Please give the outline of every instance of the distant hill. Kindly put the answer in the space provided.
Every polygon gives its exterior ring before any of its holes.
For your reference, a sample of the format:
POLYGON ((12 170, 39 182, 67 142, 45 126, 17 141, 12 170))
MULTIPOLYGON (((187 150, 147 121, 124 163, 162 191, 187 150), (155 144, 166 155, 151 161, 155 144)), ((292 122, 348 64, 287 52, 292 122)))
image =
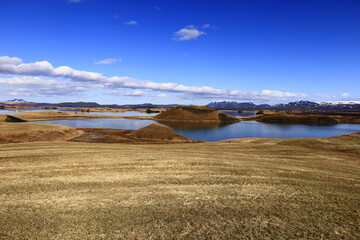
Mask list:
POLYGON ((190 107, 175 107, 171 108, 166 111, 161 113, 154 117, 155 119, 163 121, 175 121, 198 122, 236 122, 240 120, 227 114, 216 110, 206 106, 192 106, 190 107))
POLYGON ((355 101, 333 102, 322 102, 300 101, 291 102, 284 104, 277 104, 273 105, 263 104, 257 105, 253 103, 249 102, 241 102, 241 103, 233 101, 215 101, 208 104, 207 106, 215 109, 230 110, 286 110, 284 111, 291 110, 312 110, 335 111, 360 111, 360 101, 355 101))
POLYGON ((114 104, 104 104, 102 105, 95 102, 73 102, 51 103, 44 103, 28 102, 22 99, 11 99, 13 100, 9 100, 1 102, 0 101, 0 105, 19 105, 23 106, 44 107, 52 106, 55 107, 72 107, 74 108, 85 107, 89 108, 94 107, 120 108, 169 108, 177 106, 182 106, 184 105, 174 104, 153 104, 149 103, 137 104, 126 104, 122 105, 114 104))
MULTIPOLYGON (((258 105, 251 102, 222 101, 214 101, 206 105, 209 107, 218 110, 281 110, 285 111, 292 110, 312 110, 335 111, 344 111, 351 112, 360 111, 360 101, 343 101, 323 102, 301 101, 297 101, 286 103, 272 105, 266 104, 260 104, 258 105)), ((149 103, 137 104, 126 104, 122 105, 114 104, 104 104, 102 105, 95 102, 73 102, 51 103, 46 103, 28 102, 23 99, 14 99, 0 102, 0 105, 16 106, 17 105, 39 107, 66 107, 77 108, 84 107, 88 108, 95 107, 122 108, 150 108, 148 109, 157 108, 164 108, 169 109, 173 107, 190 106, 193 105, 165 104, 153 104, 149 103)))

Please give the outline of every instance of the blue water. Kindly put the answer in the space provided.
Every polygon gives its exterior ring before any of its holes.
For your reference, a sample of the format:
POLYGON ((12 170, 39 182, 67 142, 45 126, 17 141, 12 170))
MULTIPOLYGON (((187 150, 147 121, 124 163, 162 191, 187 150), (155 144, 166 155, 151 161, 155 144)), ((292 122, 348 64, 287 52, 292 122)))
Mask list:
POLYGON ((228 125, 211 128, 204 127, 190 128, 183 128, 180 126, 171 126, 174 130, 185 137, 198 140, 213 141, 236 138, 314 138, 336 136, 360 131, 360 124, 340 124, 328 126, 293 125, 275 124, 270 124, 253 121, 244 121, 228 125))
MULTIPOLYGON (((246 121, 225 125, 220 125, 215 123, 211 124, 194 124, 174 122, 159 123, 168 126, 180 134, 184 136, 192 139, 210 141, 217 141, 226 139, 237 138, 312 138, 336 136, 360 131, 360 124, 340 124, 328 126, 289 125, 260 123, 255 121, 246 121)), ((42 121, 36 123, 45 124, 53 124, 62 125, 79 128, 104 128, 127 129, 135 130, 157 122, 150 120, 122 119, 117 118, 117 119, 110 118, 108 119, 88 119, 66 120, 42 121)))
POLYGON ((125 119, 123 118, 103 118, 99 119, 87 119, 65 120, 61 120, 43 121, 39 121, 35 123, 42 124, 49 124, 62 125, 77 128, 105 128, 122 129, 126 129, 135 130, 157 122, 150 120, 125 119))
POLYGON ((25 112, 30 112, 45 111, 64 112, 77 112, 85 114, 92 115, 98 115, 123 116, 154 116, 158 114, 159 113, 150 113, 150 114, 143 112, 130 111, 128 112, 82 112, 78 109, 18 109, 16 110, 7 109, 3 110, 0 110, 0 114, 14 115, 15 114, 25 112))
POLYGON ((106 115, 115 116, 154 116, 158 114, 159 113, 148 113, 150 114, 143 112, 129 111, 127 112, 88 112, 90 113, 84 112, 80 112, 82 113, 92 115, 106 115))

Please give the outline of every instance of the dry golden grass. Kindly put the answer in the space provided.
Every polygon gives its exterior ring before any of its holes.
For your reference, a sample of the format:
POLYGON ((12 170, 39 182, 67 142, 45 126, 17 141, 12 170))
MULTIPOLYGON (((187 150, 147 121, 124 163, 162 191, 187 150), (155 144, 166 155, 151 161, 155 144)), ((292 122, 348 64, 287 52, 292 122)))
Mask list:
MULTIPOLYGON (((23 119, 27 121, 38 121, 59 120, 72 119, 85 118, 121 118, 121 116, 100 115, 93 115, 78 113, 71 112, 71 113, 64 112, 46 111, 38 111, 34 112, 24 112, 12 115, 10 116, 14 116, 23 119)), ((4 122, 5 120, 5 116, 7 115, 0 114, 0 122, 4 122)))
POLYGON ((66 141, 79 136, 83 134, 83 132, 74 128, 64 126, 52 125, 39 124, 27 123, 10 123, 0 122, 0 143, 20 143, 25 142, 48 141, 66 141))
POLYGON ((59 143, 0 144, 0 239, 188 239, 360 239, 360 135, 355 135, 322 139, 243 139, 211 143, 146 145, 80 143, 69 142, 59 143))

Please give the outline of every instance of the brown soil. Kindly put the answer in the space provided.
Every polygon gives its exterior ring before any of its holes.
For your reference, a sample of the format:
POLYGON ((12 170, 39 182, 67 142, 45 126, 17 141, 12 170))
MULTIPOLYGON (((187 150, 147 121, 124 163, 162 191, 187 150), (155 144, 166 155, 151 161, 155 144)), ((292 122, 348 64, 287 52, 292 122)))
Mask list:
POLYGON ((239 119, 205 106, 199 106, 195 107, 174 107, 166 111, 161 113, 154 117, 155 120, 170 121, 176 121, 199 122, 238 122, 239 119))

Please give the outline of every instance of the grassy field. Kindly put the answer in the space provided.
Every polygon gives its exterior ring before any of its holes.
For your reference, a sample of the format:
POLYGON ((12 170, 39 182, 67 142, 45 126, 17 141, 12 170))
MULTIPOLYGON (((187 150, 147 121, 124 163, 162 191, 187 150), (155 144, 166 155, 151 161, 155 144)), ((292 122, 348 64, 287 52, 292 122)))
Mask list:
POLYGON ((149 145, 82 143, 69 142, 57 143, 43 143, 0 144, 0 239, 176 239, 360 239, 360 134, 354 134, 350 136, 321 139, 245 139, 211 143, 149 145))
POLYGON ((72 139, 85 133, 75 128, 72 128, 64 126, 54 125, 41 124, 27 123, 14 123, 0 122, 0 143, 19 143, 24 142, 47 141, 51 142, 56 141, 64 141, 72 139))
MULTIPOLYGON (((67 112, 47 111, 38 111, 34 112, 24 112, 11 115, 27 121, 45 121, 56 120, 75 119, 84 118, 88 119, 101 118, 122 118, 121 116, 99 115, 92 115, 80 113, 72 112, 67 112)), ((0 122, 5 122, 6 116, 7 115, 1 114, 0 115, 0 122)))

